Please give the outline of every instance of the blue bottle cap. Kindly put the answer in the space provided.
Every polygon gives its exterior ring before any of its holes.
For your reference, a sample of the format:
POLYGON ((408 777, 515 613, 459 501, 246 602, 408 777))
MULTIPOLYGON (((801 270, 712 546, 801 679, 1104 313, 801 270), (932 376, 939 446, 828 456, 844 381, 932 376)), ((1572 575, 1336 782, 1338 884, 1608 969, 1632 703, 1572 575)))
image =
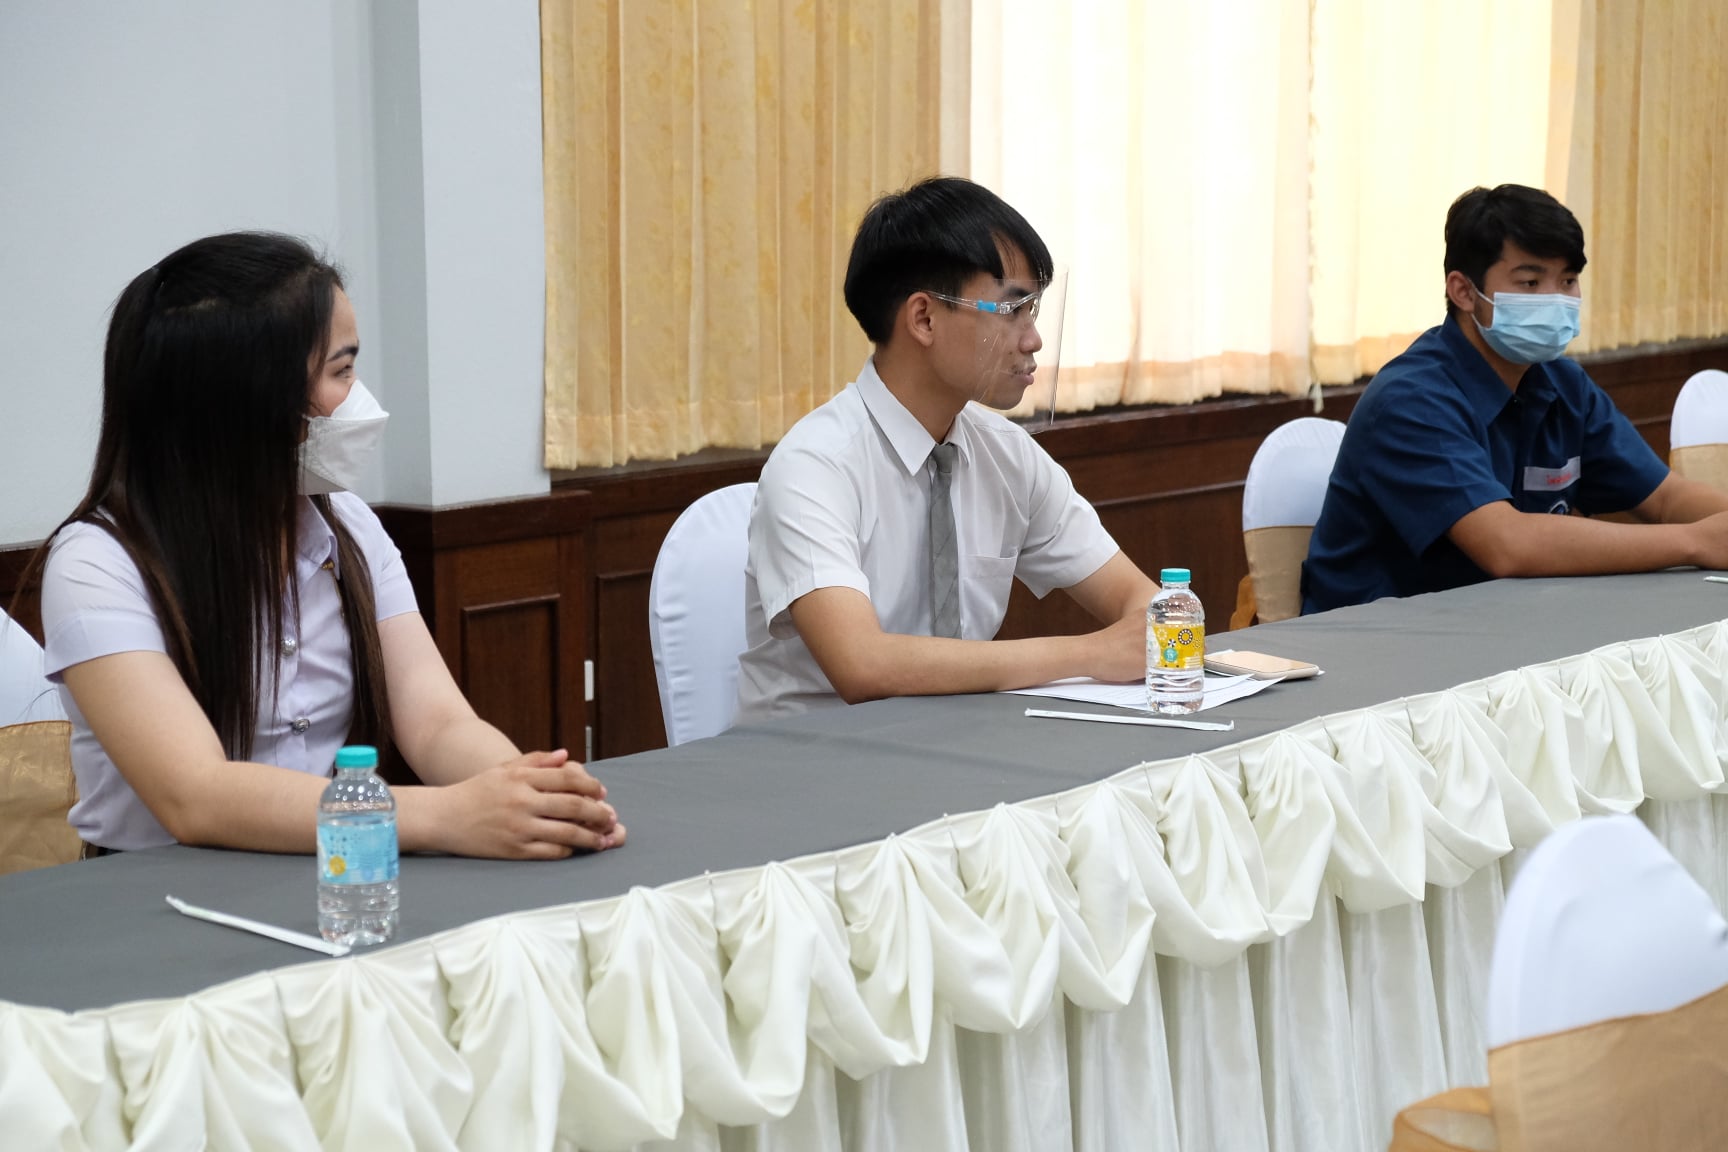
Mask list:
POLYGON ((377 749, 372 746, 357 745, 341 747, 335 756, 335 767, 339 769, 346 768, 376 768, 378 761, 377 749))
POLYGON ((1191 574, 1188 568, 1165 568, 1161 570, 1160 579, 1161 584, 1174 582, 1187 583, 1191 581, 1191 574))

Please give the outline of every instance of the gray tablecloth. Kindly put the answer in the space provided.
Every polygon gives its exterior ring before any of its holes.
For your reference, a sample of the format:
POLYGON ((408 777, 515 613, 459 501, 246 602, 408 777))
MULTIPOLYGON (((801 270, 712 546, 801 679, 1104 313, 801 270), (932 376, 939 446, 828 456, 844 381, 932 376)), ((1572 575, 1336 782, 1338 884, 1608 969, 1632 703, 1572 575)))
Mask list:
MULTIPOLYGON (((631 831, 627 847, 597 857, 528 864, 422 856, 403 859, 401 939, 407 940, 510 911, 614 896, 627 890, 876 840, 938 817, 1056 792, 1143 762, 1224 747, 1311 718, 1448 687, 1619 641, 1683 630, 1728 617, 1728 589, 1688 571, 1643 576, 1501 582, 1268 625, 1214 640, 1213 648, 1248 648, 1314 661, 1327 671, 1320 679, 1283 684, 1205 715, 1236 721, 1233 733, 1206 733, 1025 718, 1028 697, 996 695, 884 701, 745 727, 682 747, 600 762, 595 767, 631 831)), ((315 931, 313 863, 307 858, 176 847, 113 857, 0 878, 0 1000, 73 1010, 149 998, 180 996, 257 971, 307 961, 310 952, 178 916, 163 903, 163 894, 308 932, 315 931)))

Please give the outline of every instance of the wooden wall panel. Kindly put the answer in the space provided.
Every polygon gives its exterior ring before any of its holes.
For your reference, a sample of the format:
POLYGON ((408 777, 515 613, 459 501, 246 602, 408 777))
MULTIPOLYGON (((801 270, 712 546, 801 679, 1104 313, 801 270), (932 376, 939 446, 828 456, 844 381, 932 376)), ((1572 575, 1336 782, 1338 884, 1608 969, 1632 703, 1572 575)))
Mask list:
POLYGON ((527 751, 565 747, 578 757, 585 755, 589 712, 585 697, 584 662, 591 658, 590 623, 588 498, 586 492, 570 491, 546 497, 438 510, 384 506, 379 513, 399 547, 439 650, 476 711, 527 751))
MULTIPOLYGON (((596 664, 596 701, 605 703, 598 710, 594 736, 596 757, 613 757, 665 746, 666 739, 648 633, 649 594, 654 564, 660 545, 683 508, 704 493, 700 484, 694 495, 679 493, 686 503, 675 509, 644 509, 600 520, 595 527, 594 600, 596 651, 604 655, 596 664)), ((615 493, 624 509, 641 508, 640 494, 622 489, 615 493)))
POLYGON ((596 723, 595 748, 597 756, 612 757, 665 746, 666 738, 647 627, 651 572, 626 572, 601 575, 597 580, 596 650, 604 654, 596 668, 596 700, 603 703, 596 723))
POLYGON ((0 609, 16 620, 40 642, 42 634, 41 626, 39 581, 33 581, 29 587, 21 587, 25 571, 41 541, 34 541, 0 546, 0 609))
POLYGON ((1193 588, 1206 609, 1210 630, 1222 632, 1235 602, 1237 583, 1246 572, 1246 560, 1241 543, 1241 485, 1239 481, 1170 492, 1120 498, 1100 503, 1100 516, 1125 553, 1155 580, 1162 567, 1187 567, 1193 574, 1193 588))
MULTIPOLYGON (((1240 542, 1241 483, 1237 482, 1094 501, 1104 525, 1128 557, 1155 579, 1162 566, 1188 567, 1194 575, 1194 587, 1206 609, 1209 630, 1224 631, 1235 601, 1237 583, 1247 570, 1240 542)), ((1015 583, 1000 638, 1079 633, 1094 630, 1099 625, 1067 595, 1056 591, 1040 602, 1022 585, 1015 583)))
POLYGON ((524 749, 552 749, 564 743, 558 730, 559 702, 566 688, 558 667, 560 598, 552 595, 462 608, 460 682, 474 708, 524 749))
MULTIPOLYGON (((14 587, 0 591, 0 609, 19 622, 29 633, 40 641, 42 636, 39 587, 34 586, 25 589, 14 598, 16 576, 13 576, 14 587)), ((22 574, 23 564, 19 563, 17 572, 22 574)))

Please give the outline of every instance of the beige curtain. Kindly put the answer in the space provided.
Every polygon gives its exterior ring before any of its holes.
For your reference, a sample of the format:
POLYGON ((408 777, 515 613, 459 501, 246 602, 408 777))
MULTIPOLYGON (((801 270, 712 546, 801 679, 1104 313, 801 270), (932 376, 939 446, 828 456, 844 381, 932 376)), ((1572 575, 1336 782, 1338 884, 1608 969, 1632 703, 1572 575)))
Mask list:
POLYGON ((1443 316, 1442 227, 1449 202, 1476 183, 1545 183, 1550 127, 1550 0, 1450 0, 1446 5, 1333 0, 1090 0, 1086 3, 1003 0, 974 6, 972 174, 1020 207, 1073 269, 1064 340, 1061 407, 1069 411, 1122 403, 1185 403, 1230 392, 1303 392, 1312 382, 1343 383, 1373 372, 1443 316))
POLYGON ((1728 18, 1721 0, 1449 0, 1445 5, 1341 0, 987 0, 765 0, 542 0, 547 237, 547 465, 555 469, 674 457, 706 446, 761 447, 852 377, 868 349, 839 297, 847 248, 857 220, 873 197, 935 171, 967 172, 1022 209, 1071 271, 1062 354, 1062 409, 1196 401, 1226 392, 1293 392, 1370 375, 1443 316, 1442 227, 1449 203, 1469 187, 1510 181, 1547 187, 1580 214, 1589 245, 1583 349, 1728 333, 1728 18))
POLYGON ((1444 317, 1443 228, 1447 208, 1456 197, 1473 186, 1512 182, 1541 187, 1546 181, 1549 140, 1551 14, 1549 0, 1449 0, 1445 3, 1381 3, 1376 0, 1314 0, 1313 11, 1312 157, 1313 369, 1319 383, 1342 384, 1372 373, 1444 317))
POLYGON ((1250 0, 1201 4, 1178 0, 1088 0, 1084 3, 997 0, 973 5, 971 174, 1023 211, 1071 273, 1059 401, 1065 411, 1125 403, 1186 403, 1223 392, 1301 392, 1308 386, 1306 112, 1308 0, 1250 0))
POLYGON ((1722 0, 1556 0, 1556 47, 1575 47, 1575 89, 1567 147, 1552 166, 1565 198, 1584 224, 1590 260, 1584 279, 1583 348, 1600 348, 1728 334, 1728 12, 1722 0))
POLYGON ((1359 0, 1316 0, 1314 8, 1313 200, 1315 376, 1322 383, 1342 383, 1373 372, 1440 317, 1443 214, 1451 199, 1470 186, 1511 181, 1545 187, 1573 209, 1584 227, 1590 263, 1584 277, 1583 333, 1574 352, 1728 333, 1728 7, 1719 0, 1454 0, 1444 5, 1369 4, 1359 0))
POLYGON ((875 197, 951 165, 964 168, 966 2, 960 0, 761 0, 753 4, 695 0, 541 0, 547 254, 546 463, 551 469, 611 465, 634 459, 665 459, 710 446, 755 448, 771 441, 855 375, 869 349, 839 295, 850 239, 862 212, 875 197))

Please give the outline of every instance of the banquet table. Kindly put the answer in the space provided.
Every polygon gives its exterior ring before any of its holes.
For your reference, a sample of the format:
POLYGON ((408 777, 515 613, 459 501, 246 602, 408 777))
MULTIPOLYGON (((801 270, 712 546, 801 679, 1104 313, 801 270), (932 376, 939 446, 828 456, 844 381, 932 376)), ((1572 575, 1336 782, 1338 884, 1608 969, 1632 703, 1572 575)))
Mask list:
POLYGON ((867 1149, 1384 1148, 1397 1107, 1455 1084, 1485 1080, 1483 1013, 1489 952, 1507 877, 1542 834, 1579 814, 1637 810, 1719 903, 1728 893, 1728 587, 1678 571, 1640 576, 1498 582, 1257 627, 1226 643, 1315 662, 1326 671, 1205 713, 1236 725, 1222 734, 1026 718, 1030 698, 1008 694, 882 701, 741 726, 713 739, 596 764, 631 834, 623 850, 550 864, 405 857, 401 933, 392 946, 337 960, 174 914, 163 895, 308 932, 315 928, 313 867, 308 858, 168 847, 0 878, 0 1147, 154 1147, 867 1149))

